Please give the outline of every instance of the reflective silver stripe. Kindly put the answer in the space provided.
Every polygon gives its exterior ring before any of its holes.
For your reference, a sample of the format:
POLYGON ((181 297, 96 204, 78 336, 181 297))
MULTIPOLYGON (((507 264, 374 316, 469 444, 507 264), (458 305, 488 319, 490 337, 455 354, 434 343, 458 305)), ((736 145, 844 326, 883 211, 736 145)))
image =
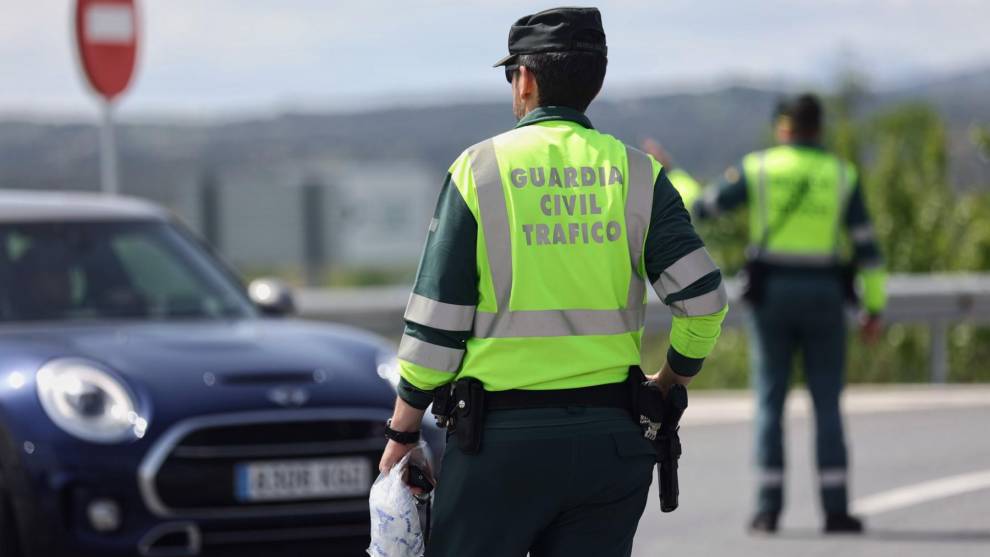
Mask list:
POLYGON ((495 313, 478 312, 475 317, 474 336, 480 338, 505 338, 610 335, 627 333, 640 330, 645 305, 624 310, 564 310, 518 311, 495 313))
POLYGON ((714 217, 720 214, 721 210, 718 204, 719 192, 717 187, 708 187, 704 192, 702 199, 702 203, 708 215, 714 217))
POLYGON ((689 286, 697 280, 718 269, 705 247, 701 247, 687 254, 665 269, 657 280, 652 285, 662 301, 669 295, 678 292, 689 286))
POLYGON ((831 469, 822 469, 819 473, 819 482, 821 487, 825 488, 846 486, 847 480, 847 471, 843 468, 835 468, 831 469))
POLYGON ((784 480, 784 474, 783 470, 777 469, 767 469, 765 470, 761 470, 758 477, 758 482, 761 487, 770 488, 783 486, 784 480))
MULTIPOLYGON (((762 243, 766 243, 769 228, 768 205, 766 179, 766 151, 761 151, 759 155, 758 191, 761 229, 761 238, 758 240, 762 243)), ((759 248, 765 248, 766 246, 760 244, 759 248)))
POLYGON ((629 288, 627 302, 625 308, 632 310, 638 310, 640 314, 639 326, 642 326, 645 315, 645 306, 646 282, 634 272, 632 273, 629 288))
POLYGON ((398 358, 405 361, 435 370, 444 371, 453 373, 458 371, 464 354, 464 350, 445 347, 426 342, 408 335, 402 335, 398 351, 398 358))
POLYGON ((723 283, 715 290, 696 297, 674 302, 669 305, 672 314, 678 317, 695 317, 709 315, 713 314, 723 309, 728 301, 727 295, 723 283))
POLYGON ((449 331, 466 331, 471 330, 476 306, 458 305, 441 302, 413 293, 410 297, 403 319, 426 326, 449 331))
POLYGON ((845 211, 849 196, 847 170, 846 164, 841 159, 837 159, 839 180, 838 191, 837 208, 833 246, 834 253, 838 256, 840 244, 839 239, 842 228, 842 221, 846 211, 845 211))
POLYGON ((793 266, 823 267, 836 265, 838 261, 836 255, 831 253, 827 254, 807 254, 783 252, 769 252, 765 251, 759 254, 759 259, 768 263, 793 266))
POLYGON ((883 263, 882 259, 878 258, 872 258, 864 260, 857 261, 856 265, 857 265, 859 271, 863 271, 874 270, 883 268, 883 263))
POLYGON ((512 267, 510 233, 504 189, 493 141, 489 139, 470 148, 469 155, 477 191, 480 215, 484 232, 488 261, 492 276, 496 305, 499 310, 507 310, 512 282, 512 267))
POLYGON ((871 224, 866 223, 852 228, 849 232, 850 236, 854 243, 859 244, 863 244, 871 242, 875 240, 875 232, 871 224))
POLYGON ((436 231, 438 227, 439 222, 437 218, 432 218, 429 224, 428 231, 432 233, 436 231))
POLYGON ((627 186, 627 198, 625 204, 625 216, 628 244, 634 272, 638 273, 644 249, 645 239, 649 226, 652 212, 654 184, 652 177, 652 164, 647 154, 626 145, 628 167, 627 186))
POLYGON ((628 170, 626 178, 627 184, 627 195, 625 210, 626 231, 632 269, 626 305, 627 309, 640 311, 638 321, 633 330, 638 330, 642 325, 645 314, 645 279, 639 274, 641 262, 652 213, 654 186, 652 162, 646 154, 636 149, 626 146, 628 170))

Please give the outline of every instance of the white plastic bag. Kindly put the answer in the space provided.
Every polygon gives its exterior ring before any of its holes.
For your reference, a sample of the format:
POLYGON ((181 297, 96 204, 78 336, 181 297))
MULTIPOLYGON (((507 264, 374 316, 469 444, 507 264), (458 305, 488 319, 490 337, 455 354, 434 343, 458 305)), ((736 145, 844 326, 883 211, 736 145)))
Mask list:
POLYGON ((421 557, 426 549, 416 499, 404 481, 405 472, 411 457, 415 461, 421 459, 426 445, 421 442, 420 446, 412 450, 405 456, 387 473, 380 474, 371 489, 369 497, 371 520, 371 544, 366 552, 373 557, 421 557))

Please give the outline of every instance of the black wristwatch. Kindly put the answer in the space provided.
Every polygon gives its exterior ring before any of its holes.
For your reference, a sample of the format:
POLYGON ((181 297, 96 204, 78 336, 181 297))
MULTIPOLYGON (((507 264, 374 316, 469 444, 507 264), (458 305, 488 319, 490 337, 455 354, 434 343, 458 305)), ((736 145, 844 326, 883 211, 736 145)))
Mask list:
POLYGON ((394 441, 401 444, 416 444, 420 439, 420 431, 408 432, 397 431, 391 428, 392 419, 386 420, 385 431, 385 437, 390 440, 394 441))

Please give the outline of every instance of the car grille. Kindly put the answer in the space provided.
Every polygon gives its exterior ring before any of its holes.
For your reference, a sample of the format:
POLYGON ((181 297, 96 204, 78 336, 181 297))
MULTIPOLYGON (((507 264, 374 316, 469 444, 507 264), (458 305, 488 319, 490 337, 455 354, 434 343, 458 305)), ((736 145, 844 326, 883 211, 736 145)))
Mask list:
POLYGON ((294 557, 353 557, 366 554, 364 550, 369 547, 369 524, 366 520, 358 523, 345 523, 330 525, 272 525, 265 527, 257 527, 250 529, 205 529, 202 533, 202 544, 203 554, 212 557, 269 557, 282 554, 290 554, 294 557))
POLYGON ((225 516, 254 510, 253 514, 332 511, 347 512, 367 512, 367 497, 319 499, 283 502, 249 502, 238 500, 234 492, 236 464, 253 461, 350 456, 364 456, 368 458, 369 476, 374 479, 378 460, 384 447, 383 422, 377 419, 334 419, 300 411, 300 419, 284 419, 289 411, 273 414, 279 420, 265 421, 258 416, 251 416, 251 423, 198 423, 181 429, 160 445, 161 453, 142 464, 141 475, 142 490, 150 509, 160 516, 191 515, 225 516))

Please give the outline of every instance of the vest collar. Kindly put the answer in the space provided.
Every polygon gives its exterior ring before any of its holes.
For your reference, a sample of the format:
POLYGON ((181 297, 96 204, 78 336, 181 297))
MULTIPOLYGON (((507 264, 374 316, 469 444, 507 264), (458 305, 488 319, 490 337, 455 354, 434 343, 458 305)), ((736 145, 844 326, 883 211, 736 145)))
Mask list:
POLYGON ((801 147, 815 149, 819 150, 823 150, 824 148, 823 144, 819 141, 810 139, 803 139, 799 140, 794 140, 789 142, 784 145, 795 147, 801 147))
POLYGON ((526 115, 516 124, 516 128, 543 122, 554 121, 567 121, 574 122, 588 129, 594 129, 590 121, 584 113, 568 107, 554 106, 543 106, 533 110, 526 115))

